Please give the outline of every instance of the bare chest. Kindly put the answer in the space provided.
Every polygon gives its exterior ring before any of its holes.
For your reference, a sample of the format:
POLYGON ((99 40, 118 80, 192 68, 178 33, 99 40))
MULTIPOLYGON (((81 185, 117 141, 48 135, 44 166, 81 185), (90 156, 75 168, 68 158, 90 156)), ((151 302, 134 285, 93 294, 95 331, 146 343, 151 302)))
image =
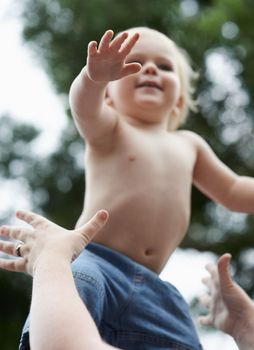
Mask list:
POLYGON ((196 157, 195 152, 188 142, 174 134, 166 133, 161 133, 155 134, 135 131, 137 132, 122 132, 118 134, 110 151, 93 154, 88 155, 89 166, 98 173, 104 173, 104 180, 107 175, 110 179, 117 177, 117 182, 126 181, 133 184, 136 183, 142 184, 149 183, 175 183, 182 182, 189 183, 192 179, 192 175, 196 157))

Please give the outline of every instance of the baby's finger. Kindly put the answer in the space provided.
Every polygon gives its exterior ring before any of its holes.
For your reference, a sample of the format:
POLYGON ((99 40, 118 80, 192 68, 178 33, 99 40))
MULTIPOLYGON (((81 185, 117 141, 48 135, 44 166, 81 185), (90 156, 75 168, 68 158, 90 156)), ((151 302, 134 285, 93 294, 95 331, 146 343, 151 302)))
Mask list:
POLYGON ((26 272, 26 264, 25 259, 14 259, 16 260, 10 259, 6 259, 0 258, 0 268, 6 270, 16 272, 26 272))
POLYGON ((84 239, 84 246, 86 246, 106 223, 108 218, 108 212, 104 210, 101 210, 95 214, 85 225, 77 230, 78 231, 81 233, 84 239))
POLYGON ((91 41, 88 45, 88 49, 87 51, 89 56, 93 56, 97 54, 97 42, 95 41, 91 41))
POLYGON ((126 42, 126 44, 122 47, 120 51, 123 56, 127 56, 130 52, 136 43, 139 38, 139 33, 136 33, 130 37, 126 42))
POLYGON ((123 43, 127 38, 128 37, 128 33, 126 32, 124 32, 116 36, 116 38, 112 41, 110 46, 113 50, 118 51, 121 47, 123 43))
POLYGON ((100 41, 98 49, 99 52, 106 50, 109 48, 109 44, 110 44, 112 37, 113 39, 114 32, 111 30, 109 30, 105 32, 100 41))

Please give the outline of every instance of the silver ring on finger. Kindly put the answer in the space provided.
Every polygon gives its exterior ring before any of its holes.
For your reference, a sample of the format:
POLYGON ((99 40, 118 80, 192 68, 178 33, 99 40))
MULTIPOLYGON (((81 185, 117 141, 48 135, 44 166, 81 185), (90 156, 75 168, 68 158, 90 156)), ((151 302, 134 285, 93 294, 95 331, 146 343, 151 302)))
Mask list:
POLYGON ((20 249, 21 251, 21 247, 25 244, 22 242, 18 242, 15 248, 16 256, 18 257, 22 257, 21 253, 20 249))

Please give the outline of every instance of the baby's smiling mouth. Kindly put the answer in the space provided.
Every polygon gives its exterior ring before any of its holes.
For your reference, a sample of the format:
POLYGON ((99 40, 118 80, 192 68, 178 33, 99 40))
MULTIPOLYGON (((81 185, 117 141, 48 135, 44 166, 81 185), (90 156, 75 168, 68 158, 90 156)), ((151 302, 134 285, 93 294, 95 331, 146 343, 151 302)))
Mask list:
POLYGON ((136 85, 136 88, 146 87, 150 87, 155 88, 162 91, 162 87, 156 82, 151 80, 147 80, 142 82, 141 82, 136 85))

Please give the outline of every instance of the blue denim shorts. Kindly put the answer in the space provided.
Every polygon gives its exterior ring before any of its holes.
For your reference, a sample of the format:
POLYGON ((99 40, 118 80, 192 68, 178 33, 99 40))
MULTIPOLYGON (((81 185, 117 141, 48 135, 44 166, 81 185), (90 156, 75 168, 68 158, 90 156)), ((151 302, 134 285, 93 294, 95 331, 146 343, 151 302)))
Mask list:
MULTIPOLYGON (((140 350, 157 350, 162 349, 173 350, 202 350, 194 325, 190 316, 188 306, 176 288, 168 282, 162 281, 156 273, 132 260, 128 257, 118 252, 96 243, 90 243, 72 265, 73 274, 80 296, 86 305, 94 320, 104 341, 121 349, 140 350)), ((24 328, 19 350, 29 350, 28 321, 24 328)))

